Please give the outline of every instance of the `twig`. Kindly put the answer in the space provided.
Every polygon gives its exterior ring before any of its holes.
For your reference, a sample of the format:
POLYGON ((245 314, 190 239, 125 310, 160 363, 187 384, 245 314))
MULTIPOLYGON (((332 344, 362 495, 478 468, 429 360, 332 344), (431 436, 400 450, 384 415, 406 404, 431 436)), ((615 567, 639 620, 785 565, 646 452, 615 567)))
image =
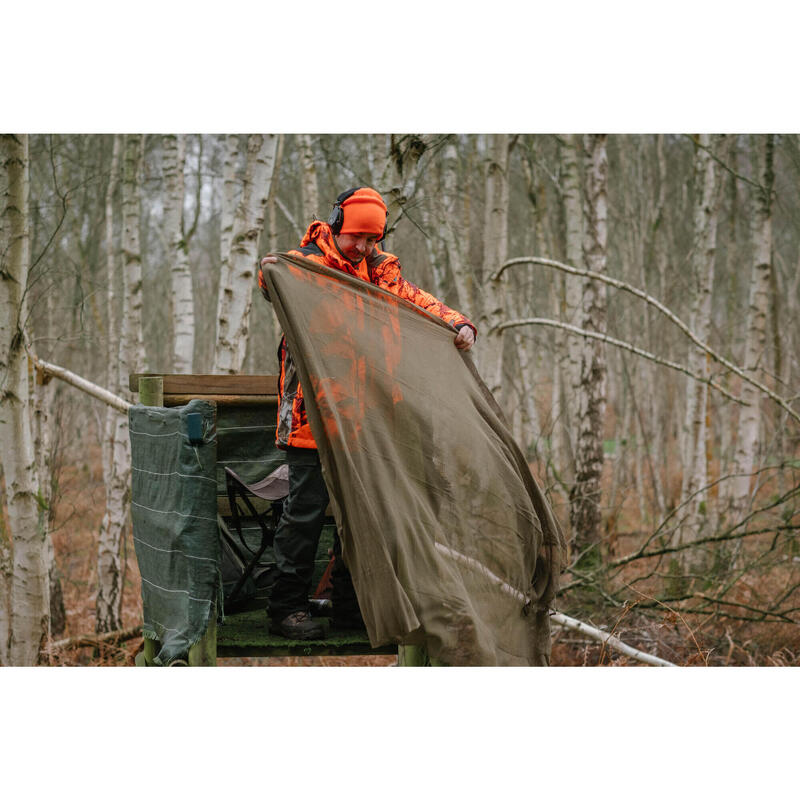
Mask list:
POLYGON ((741 405, 747 406, 748 404, 733 395, 711 379, 700 376, 682 365, 666 360, 632 345, 604 334, 590 331, 566 323, 544 318, 525 318, 506 322, 494 327, 490 332, 503 330, 509 328, 532 324, 536 324, 563 329, 581 336, 596 339, 608 343, 662 365, 683 373, 697 381, 705 383, 718 391, 731 400, 741 405))
POLYGON ((95 647, 102 644, 115 643, 120 643, 140 636, 142 632, 142 626, 138 625, 131 628, 94 635, 83 635, 51 642, 46 647, 47 650, 65 649, 72 649, 84 647, 95 647))

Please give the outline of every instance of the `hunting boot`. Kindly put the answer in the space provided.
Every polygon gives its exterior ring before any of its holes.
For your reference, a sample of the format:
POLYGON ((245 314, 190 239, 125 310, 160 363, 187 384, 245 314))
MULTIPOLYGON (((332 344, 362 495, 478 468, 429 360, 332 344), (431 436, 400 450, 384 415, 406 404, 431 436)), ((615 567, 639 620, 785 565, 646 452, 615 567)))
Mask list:
POLYGON ((299 640, 323 639, 325 634, 325 629, 322 624, 314 620, 306 610, 300 610, 289 614, 278 623, 272 623, 270 628, 271 632, 279 634, 287 638, 299 640))

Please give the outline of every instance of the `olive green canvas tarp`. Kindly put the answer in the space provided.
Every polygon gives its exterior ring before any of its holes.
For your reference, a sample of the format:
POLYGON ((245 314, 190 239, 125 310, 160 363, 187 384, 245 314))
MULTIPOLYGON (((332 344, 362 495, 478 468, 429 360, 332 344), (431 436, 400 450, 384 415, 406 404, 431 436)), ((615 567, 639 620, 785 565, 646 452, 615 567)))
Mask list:
POLYGON ((215 611, 220 586, 219 567, 220 554, 217 521, 217 484, 215 476, 217 449, 214 403, 193 399, 185 407, 169 408, 135 405, 129 411, 129 424, 132 453, 132 487, 131 504, 134 544, 142 580, 143 633, 146 638, 157 639, 162 646, 156 656, 156 663, 165 665, 179 657, 185 658, 191 645, 203 636, 215 611), (198 413, 202 420, 202 444, 193 445, 188 439, 187 416, 198 413))
POLYGON ((453 665, 536 665, 549 663, 550 644, 548 606, 554 595, 563 551, 563 536, 495 402, 475 370, 470 354, 462 354, 453 345, 455 330, 415 306, 371 284, 299 257, 282 254, 276 264, 263 267, 269 293, 300 375, 309 421, 318 447, 342 541, 372 645, 391 643, 424 644, 431 656, 453 665))

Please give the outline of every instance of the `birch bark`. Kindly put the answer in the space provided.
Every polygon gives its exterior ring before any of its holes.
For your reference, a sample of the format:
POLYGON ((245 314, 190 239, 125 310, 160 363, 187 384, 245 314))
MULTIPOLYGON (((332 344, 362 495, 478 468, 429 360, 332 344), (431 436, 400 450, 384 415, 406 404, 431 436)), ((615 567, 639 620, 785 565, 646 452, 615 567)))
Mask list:
POLYGON ((259 236, 263 228, 265 209, 273 175, 278 135, 253 134, 248 137, 246 166, 240 201, 232 220, 229 236, 223 235, 222 264, 217 309, 216 343, 213 372, 220 374, 234 374, 241 370, 246 350, 259 236))
POLYGON ((499 270, 507 259, 508 245, 508 212, 509 190, 508 171, 510 143, 508 134, 492 134, 489 138, 485 176, 485 198, 483 267, 484 281, 484 306, 481 318, 481 329, 486 331, 481 352, 482 373, 488 387, 499 403, 503 371, 503 332, 497 328, 503 322, 505 315, 506 280, 499 270))
POLYGON ((320 213, 317 175, 312 146, 311 135, 303 134, 297 136, 301 167, 301 191, 303 220, 307 225, 320 213))
MULTIPOLYGON (((754 169, 759 185, 753 205, 753 260, 749 291, 746 338, 743 365, 753 376, 765 365, 766 324, 771 285, 772 217, 772 196, 774 181, 774 135, 751 136, 754 169)), ((738 522, 745 510, 750 495, 751 477, 747 474, 752 472, 757 459, 761 393, 749 383, 743 382, 741 392, 741 399, 750 405, 740 407, 737 442, 734 453, 733 471, 736 476, 731 480, 728 499, 731 522, 738 522)))
POLYGON ((195 334, 194 303, 187 242, 184 235, 184 202, 185 188, 184 175, 186 140, 184 135, 166 135, 162 137, 163 143, 163 172, 165 184, 164 201, 164 225, 168 256, 171 263, 171 313, 173 324, 173 372, 185 374, 192 372, 195 334))
MULTIPOLYGON (((599 542, 601 533, 601 482, 604 459, 603 443, 606 396, 606 356, 604 343, 588 338, 582 345, 580 379, 576 396, 578 436, 575 453, 576 472, 575 483, 570 494, 570 519, 576 543, 579 549, 599 542)), ((585 224, 583 242, 584 259, 587 269, 605 274, 607 255, 607 171, 606 134, 584 136, 585 163, 584 178, 585 224)), ((586 281, 583 287, 582 306, 583 328, 588 331, 606 333, 606 287, 593 281, 586 281)))
MULTIPOLYGON (((45 549, 47 536, 45 508, 37 499, 39 487, 33 441, 31 402, 25 344, 26 294, 30 255, 28 199, 29 195, 29 143, 26 135, 0 135, 0 450, 5 478, 11 546, 13 550, 12 574, 1 577, 6 586, 0 585, 0 596, 8 597, 7 586, 10 577, 10 607, 8 611, 8 641, 0 642, 0 654, 12 665, 36 665, 41 646, 49 632, 49 596, 45 549)), ((8 566, 8 545, 4 544, 2 558, 8 566)), ((6 630, 0 627, 0 634, 6 636, 6 630)))
MULTIPOLYGON (((140 175, 143 139, 141 135, 125 135, 124 140, 124 158, 122 204, 123 232, 122 243, 123 261, 121 334, 119 339, 116 363, 117 369, 114 388, 120 397, 127 392, 129 373, 142 371, 144 363, 141 314, 142 283, 140 241, 141 201, 140 175)), ((98 544, 97 573, 96 632, 103 633, 121 628, 122 585, 121 576, 121 543, 129 522, 129 493, 131 462, 127 417, 117 414, 112 423, 110 447, 110 465, 106 478, 106 511, 101 526, 98 544)))
MULTIPOLYGON (((562 182, 562 196, 565 225, 565 262, 571 265, 580 265, 583 261, 583 204, 578 159, 582 146, 579 135, 569 134, 560 149, 562 182)), ((572 482, 575 478, 575 457, 577 437, 576 401, 580 393, 581 375, 581 360, 583 344, 580 338, 569 335, 566 339, 566 362, 563 366, 562 392, 559 412, 562 421, 563 437, 569 444, 570 457, 565 478, 572 482)), ((583 328, 582 305, 582 296, 589 280, 565 276, 563 322, 583 328)))
MULTIPOLYGON (((711 324, 711 294, 714 278, 716 250, 718 207, 720 195, 717 163, 712 156, 711 149, 716 143, 709 134, 700 134, 696 144, 695 169, 694 236, 692 254, 693 305, 690 327, 703 342, 708 340, 711 324)), ((681 544, 692 541, 700 536, 708 511, 706 494, 700 490, 709 483, 706 453, 706 411, 708 387, 706 383, 690 380, 687 384, 686 409, 684 421, 682 456, 683 465, 682 502, 686 502, 686 517, 676 532, 676 543, 681 544)), ((688 353, 688 369, 707 378, 709 372, 709 358, 693 346, 688 353)), ((692 566, 699 556, 689 549, 682 558, 683 566, 692 566)))

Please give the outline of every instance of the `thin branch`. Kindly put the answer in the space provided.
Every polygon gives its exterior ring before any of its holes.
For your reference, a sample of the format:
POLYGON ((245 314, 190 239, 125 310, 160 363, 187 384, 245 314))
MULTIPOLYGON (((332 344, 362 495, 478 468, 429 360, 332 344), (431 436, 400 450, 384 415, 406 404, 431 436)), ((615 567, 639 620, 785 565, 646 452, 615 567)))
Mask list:
POLYGON ((520 264, 536 264, 552 267, 571 274, 596 280, 630 293, 656 308, 669 319, 698 347, 709 355, 717 362, 736 374, 745 381, 754 386, 787 411, 799 423, 800 415, 789 406, 786 400, 773 392, 763 384, 745 374, 743 370, 713 350, 696 336, 684 322, 660 302, 643 291, 625 282, 594 271, 578 269, 554 260, 537 257, 522 257, 506 261, 490 279, 495 280, 509 267, 520 264))
POLYGON ((288 209, 278 196, 276 194, 275 199, 276 204, 292 227, 297 235, 302 238, 304 232, 300 227, 288 209))
POLYGON ((563 329, 584 337, 596 339, 628 351, 659 364, 683 373, 697 381, 705 383, 712 387, 729 399, 741 405, 750 405, 731 394, 725 389, 711 379, 697 374, 679 364, 659 357, 625 342, 600 333, 585 330, 569 324, 545 318, 526 318, 506 322, 494 327, 491 332, 525 325, 536 324, 563 329))
POLYGON ((96 647, 102 644, 114 643, 115 644, 133 639, 142 635, 142 626, 139 625, 126 629, 114 631, 98 635, 85 635, 73 637, 51 642, 47 645, 45 649, 50 651, 58 649, 73 649, 83 647, 96 647))
POLYGON ((560 613, 555 612, 550 615, 550 619, 553 624, 566 629, 577 631, 604 644, 609 647, 644 663, 656 666, 678 666, 673 663, 644 652, 624 643, 615 636, 588 625, 588 624, 560 613))
POLYGON ((122 413, 127 414, 132 404, 103 388, 81 377, 62 367, 44 361, 29 352, 29 357, 36 367, 44 373, 58 378, 103 402, 122 413))

